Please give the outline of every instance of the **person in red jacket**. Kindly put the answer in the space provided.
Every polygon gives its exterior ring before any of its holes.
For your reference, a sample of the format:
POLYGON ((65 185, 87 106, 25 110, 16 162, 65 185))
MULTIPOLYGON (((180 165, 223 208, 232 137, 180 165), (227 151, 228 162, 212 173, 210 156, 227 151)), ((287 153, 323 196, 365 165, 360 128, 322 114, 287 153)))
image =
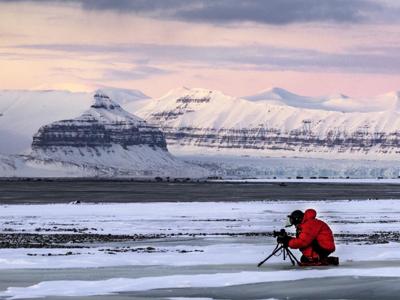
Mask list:
POLYGON ((289 222, 289 226, 294 225, 296 226, 296 237, 294 238, 290 237, 283 242, 290 248, 295 249, 299 249, 303 254, 300 261, 304 264, 318 265, 321 264, 338 264, 338 258, 334 257, 327 257, 335 251, 335 245, 333 233, 329 226, 324 222, 316 218, 317 212, 313 209, 307 209, 304 213, 299 210, 294 211, 288 216, 289 222))

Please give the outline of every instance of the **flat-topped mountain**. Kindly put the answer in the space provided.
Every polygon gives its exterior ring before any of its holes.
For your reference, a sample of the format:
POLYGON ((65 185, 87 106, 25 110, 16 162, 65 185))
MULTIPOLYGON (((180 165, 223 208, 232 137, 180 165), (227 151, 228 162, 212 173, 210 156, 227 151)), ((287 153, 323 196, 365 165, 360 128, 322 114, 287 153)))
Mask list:
MULTIPOLYGON (((111 176, 148 177, 159 176, 182 177, 200 177, 206 174, 203 169, 188 164, 175 158, 168 152, 165 138, 163 132, 156 126, 150 125, 142 119, 124 110, 105 93, 99 91, 94 95, 95 103, 79 117, 58 121, 42 126, 33 138, 31 154, 19 157, 19 161, 23 160, 24 168, 28 165, 34 165, 40 169, 52 168, 65 176, 76 174, 80 176, 111 176)), ((18 172, 18 166, 14 167, 18 172)))
POLYGON ((163 133, 156 127, 148 125, 145 121, 123 110, 120 105, 113 101, 105 94, 98 92, 94 96, 95 102, 89 109, 80 116, 73 119, 58 121, 41 127, 38 132, 33 138, 32 148, 35 150, 54 150, 60 147, 94 147, 109 148, 115 145, 118 145, 125 149, 130 146, 144 145, 155 148, 167 150, 166 143, 163 133))
MULTIPOLYGON (((93 93, 85 92, 71 92, 59 90, 0 90, 0 141, 8 141, 6 142, 0 142, 0 153, 5 154, 15 154, 26 153, 30 149, 33 135, 37 133, 40 127, 61 120, 72 119, 84 113, 93 103, 93 93)), ((137 107, 143 106, 150 98, 137 90, 133 90, 110 88, 100 89, 115 102, 131 112, 137 107)))
POLYGON ((336 104, 343 107, 355 107, 355 101, 343 95, 336 95, 326 99, 314 99, 309 97, 299 96, 281 89, 273 89, 249 98, 250 100, 229 96, 217 91, 202 89, 193 89, 182 88, 172 91, 160 98, 151 101, 136 113, 151 123, 161 126, 166 135, 168 145, 176 153, 203 153, 205 149, 210 154, 215 151, 238 155, 248 154, 255 155, 315 157, 332 158, 332 153, 342 158, 373 159, 390 159, 400 156, 400 113, 398 109, 398 93, 387 94, 376 98, 382 106, 385 102, 387 107, 364 112, 329 110, 327 106, 336 104))

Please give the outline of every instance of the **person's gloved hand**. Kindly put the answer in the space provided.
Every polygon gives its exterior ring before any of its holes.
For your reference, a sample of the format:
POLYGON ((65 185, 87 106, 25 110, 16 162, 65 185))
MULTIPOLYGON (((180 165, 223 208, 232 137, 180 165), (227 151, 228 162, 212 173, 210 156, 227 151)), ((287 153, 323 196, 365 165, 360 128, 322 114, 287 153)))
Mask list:
POLYGON ((283 245, 283 247, 286 247, 284 248, 288 247, 289 242, 292 238, 292 237, 285 235, 286 236, 281 236, 277 238, 277 242, 283 245))

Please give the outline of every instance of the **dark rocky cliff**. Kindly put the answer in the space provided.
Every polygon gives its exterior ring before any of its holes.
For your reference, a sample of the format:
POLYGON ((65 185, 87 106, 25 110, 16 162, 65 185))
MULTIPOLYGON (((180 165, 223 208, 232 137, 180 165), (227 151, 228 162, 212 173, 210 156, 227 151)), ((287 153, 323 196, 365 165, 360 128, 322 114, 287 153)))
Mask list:
POLYGON ((58 121, 42 127, 33 138, 32 148, 35 150, 42 149, 47 149, 57 147, 110 147, 113 145, 119 145, 125 148, 129 146, 140 145, 146 145, 152 147, 156 147, 167 150, 164 134, 156 127, 148 124, 139 118, 123 110, 118 104, 114 102, 106 95, 100 93, 96 93, 95 97, 95 102, 87 112, 75 119, 58 121))

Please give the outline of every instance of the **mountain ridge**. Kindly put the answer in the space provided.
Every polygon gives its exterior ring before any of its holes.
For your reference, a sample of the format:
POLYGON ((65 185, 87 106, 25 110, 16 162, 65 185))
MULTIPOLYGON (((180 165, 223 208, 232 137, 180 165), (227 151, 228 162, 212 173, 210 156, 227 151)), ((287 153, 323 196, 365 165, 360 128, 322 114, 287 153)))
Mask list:
POLYGON ((329 157, 334 153, 344 157, 380 158, 398 156, 400 145, 400 113, 391 108, 376 112, 349 112, 324 110, 313 108, 302 108, 263 101, 252 101, 225 95, 218 91, 195 88, 167 94, 161 98, 155 99, 137 112, 138 115, 152 123, 160 126, 166 134, 168 143, 179 153, 188 148, 193 152, 208 148, 218 151, 236 151, 239 155, 250 150, 261 155, 317 156, 329 157))
POLYGON ((42 126, 34 136, 30 153, 26 155, 0 157, 0 175, 5 176, 47 176, 96 176, 107 177, 111 176, 145 178, 158 176, 183 177, 187 176, 194 177, 204 176, 207 172, 202 168, 190 165, 177 159, 168 152, 164 135, 158 127, 149 124, 144 120, 126 111, 117 103, 112 100, 102 91, 97 91, 94 96, 95 101, 90 108, 77 117, 58 121, 42 126))
MULTIPOLYGON (((193 134, 186 130, 196 131, 198 138, 188 144, 194 143, 201 149, 209 148, 222 150, 232 146, 240 152, 252 148, 259 148, 257 153, 275 156, 282 150, 281 155, 287 155, 285 148, 290 148, 289 153, 298 151, 304 156, 307 150, 289 146, 277 147, 276 151, 259 151, 266 147, 266 139, 286 139, 291 143, 300 136, 305 144, 309 140, 328 145, 324 151, 330 152, 332 143, 342 143, 339 139, 349 140, 354 139, 358 142, 348 147, 354 153, 360 153, 357 143, 363 147, 362 138, 366 141, 368 154, 378 143, 384 146, 379 151, 395 153, 397 146, 397 133, 400 129, 399 118, 399 92, 390 92, 371 100, 367 111, 355 112, 360 105, 355 105, 351 97, 339 94, 315 101, 319 105, 325 104, 324 109, 301 107, 263 100, 255 101, 226 95, 220 91, 198 88, 181 87, 172 90, 160 98, 152 99, 121 100, 125 109, 166 130, 168 143, 175 149, 177 145, 186 145, 189 141, 184 138, 171 138, 172 130, 177 137, 180 133, 186 136, 193 134), (251 140, 252 146, 248 142, 244 148, 239 144, 231 141, 243 139, 251 140), (212 143, 207 145, 206 140, 208 135, 216 137, 212 143), (263 137, 259 139, 254 132, 263 137), (346 105, 348 111, 343 110, 346 105), (328 108, 335 106, 334 110, 328 108)), ((93 102, 87 94, 52 91, 46 93, 9 91, 5 93, 0 92, 0 112, 6 111, 0 118, 0 137, 13 143, 0 143, 0 153, 7 154, 19 153, 29 151, 31 139, 42 125, 62 119, 69 119, 84 112, 93 102)), ((287 94, 296 98, 298 95, 279 88, 271 88, 269 92, 280 92, 280 98, 287 94)), ((381 153, 381 157, 390 157, 384 153, 381 153)), ((369 153, 366 157, 372 157, 369 153)))

